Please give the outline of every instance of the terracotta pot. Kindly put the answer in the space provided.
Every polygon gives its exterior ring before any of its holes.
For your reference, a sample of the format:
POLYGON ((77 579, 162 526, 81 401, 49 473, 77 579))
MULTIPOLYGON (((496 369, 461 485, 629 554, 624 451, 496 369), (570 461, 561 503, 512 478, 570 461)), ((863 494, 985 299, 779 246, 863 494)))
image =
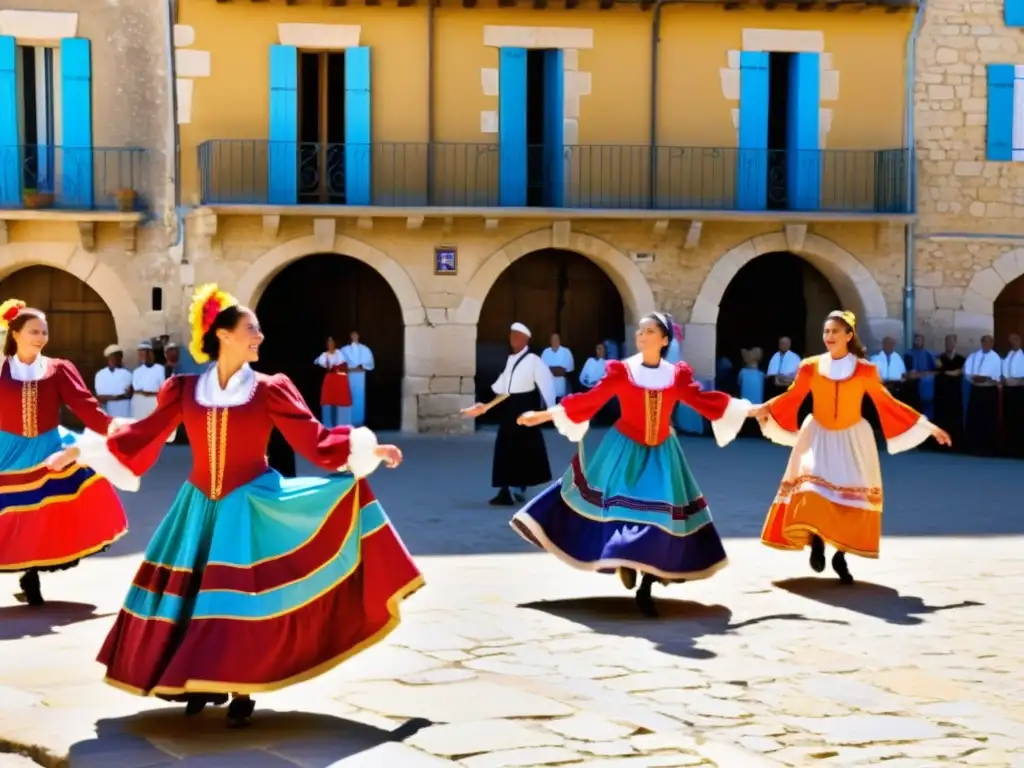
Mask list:
POLYGON ((135 210, 136 196, 135 190, 129 189, 119 191, 115 194, 115 198, 117 209, 122 212, 132 212, 135 210))

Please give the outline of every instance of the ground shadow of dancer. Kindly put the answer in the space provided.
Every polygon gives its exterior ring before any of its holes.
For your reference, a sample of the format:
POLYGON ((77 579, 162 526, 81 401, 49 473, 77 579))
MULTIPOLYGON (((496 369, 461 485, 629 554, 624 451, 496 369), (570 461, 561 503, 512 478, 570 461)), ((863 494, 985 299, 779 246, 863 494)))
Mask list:
POLYGON ((10 606, 0 607, 0 640, 14 640, 27 637, 40 637, 54 633, 55 629, 95 619, 109 617, 113 613, 97 613, 96 605, 74 602, 49 601, 41 606, 10 606))
POLYGON ((775 581, 774 585, 793 594, 834 607, 848 610, 879 619, 894 625, 910 626, 924 623, 924 616, 941 611, 970 607, 982 607, 984 603, 973 601, 966 601, 940 606, 927 606, 922 598, 910 595, 900 595, 897 589, 859 580, 852 585, 842 585, 832 580, 810 577, 801 577, 775 581))
POLYGON ((844 621, 815 619, 798 614, 775 614, 758 617, 736 623, 732 623, 732 612, 727 606, 663 598, 658 599, 659 619, 648 619, 637 613, 634 599, 627 597, 594 597, 521 603, 520 608, 536 610, 585 626, 600 634, 647 639, 664 653, 698 660, 715 658, 717 654, 698 645, 700 638, 707 636, 724 635, 742 628, 769 621, 794 621, 839 624, 848 624, 844 621))

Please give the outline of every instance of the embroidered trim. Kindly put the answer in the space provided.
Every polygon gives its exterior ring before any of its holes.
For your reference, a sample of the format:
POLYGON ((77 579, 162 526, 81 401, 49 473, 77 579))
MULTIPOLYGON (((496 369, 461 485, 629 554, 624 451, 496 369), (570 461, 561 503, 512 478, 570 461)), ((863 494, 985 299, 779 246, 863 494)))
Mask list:
POLYGON ((207 410, 206 418, 207 422, 207 439, 209 455, 210 473, 210 498, 217 501, 223 493, 227 446, 228 408, 212 408, 207 410), (220 421, 218 425, 218 409, 220 413, 220 421))
POLYGON ((38 436, 38 384, 36 381, 22 382, 22 433, 24 437, 33 438, 38 436))
POLYGON ((578 452, 572 460, 570 465, 573 473, 573 483, 580 493, 581 497, 588 503, 601 508, 606 508, 612 505, 634 510, 661 513, 671 515, 672 520, 685 520, 707 509, 707 503, 703 495, 683 505, 674 505, 667 502, 653 501, 643 501, 620 495, 605 497, 602 492, 590 486, 583 472, 578 452))
POLYGON ((656 390, 644 389, 645 427, 645 445, 652 446, 658 444, 657 440, 663 408, 663 390, 656 390))
POLYGON ((808 483, 821 487, 845 499, 852 500, 863 500, 873 504, 881 505, 883 500, 882 487, 843 486, 832 483, 819 476, 807 474, 799 476, 791 480, 783 480, 779 487, 778 496, 783 497, 790 496, 798 486, 808 483))

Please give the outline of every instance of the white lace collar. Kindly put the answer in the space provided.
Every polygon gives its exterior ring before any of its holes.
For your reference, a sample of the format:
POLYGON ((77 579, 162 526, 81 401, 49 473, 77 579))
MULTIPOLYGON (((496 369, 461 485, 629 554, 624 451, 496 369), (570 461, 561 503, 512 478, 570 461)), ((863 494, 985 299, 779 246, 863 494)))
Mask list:
POLYGON ((856 369, 858 358, 852 354, 848 354, 844 357, 836 359, 827 353, 820 356, 818 360, 818 370, 819 374, 833 381, 840 381, 848 379, 853 375, 856 369))
POLYGON ((202 407, 215 408, 223 408, 239 406, 248 403, 251 399, 255 390, 256 375, 247 363, 228 380, 226 387, 221 388, 218 377, 216 363, 201 374, 197 383, 195 398, 197 403, 202 407))
POLYGON ((16 355, 7 358, 12 378, 17 381, 24 382, 30 382, 37 381, 43 378, 46 372, 48 359, 41 354, 31 363, 27 364, 18 359, 16 355))
POLYGON ((675 366, 662 358, 657 367, 652 368, 643 365, 641 353, 627 358, 624 362, 634 384, 645 389, 654 390, 664 390, 673 386, 675 379, 675 366))

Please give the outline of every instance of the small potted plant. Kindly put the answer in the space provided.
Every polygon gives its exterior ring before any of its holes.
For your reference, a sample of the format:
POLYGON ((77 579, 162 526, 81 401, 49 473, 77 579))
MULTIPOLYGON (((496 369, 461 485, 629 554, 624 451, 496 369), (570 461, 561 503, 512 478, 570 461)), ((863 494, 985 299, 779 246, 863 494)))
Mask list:
POLYGON ((41 192, 35 189, 26 189, 23 193, 23 202, 26 208, 31 209, 43 209, 52 207, 54 203, 54 197, 51 193, 41 192))
POLYGON ((123 212, 133 212, 136 208, 136 193, 134 189, 127 187, 121 189, 114 193, 115 203, 118 211, 123 212))

